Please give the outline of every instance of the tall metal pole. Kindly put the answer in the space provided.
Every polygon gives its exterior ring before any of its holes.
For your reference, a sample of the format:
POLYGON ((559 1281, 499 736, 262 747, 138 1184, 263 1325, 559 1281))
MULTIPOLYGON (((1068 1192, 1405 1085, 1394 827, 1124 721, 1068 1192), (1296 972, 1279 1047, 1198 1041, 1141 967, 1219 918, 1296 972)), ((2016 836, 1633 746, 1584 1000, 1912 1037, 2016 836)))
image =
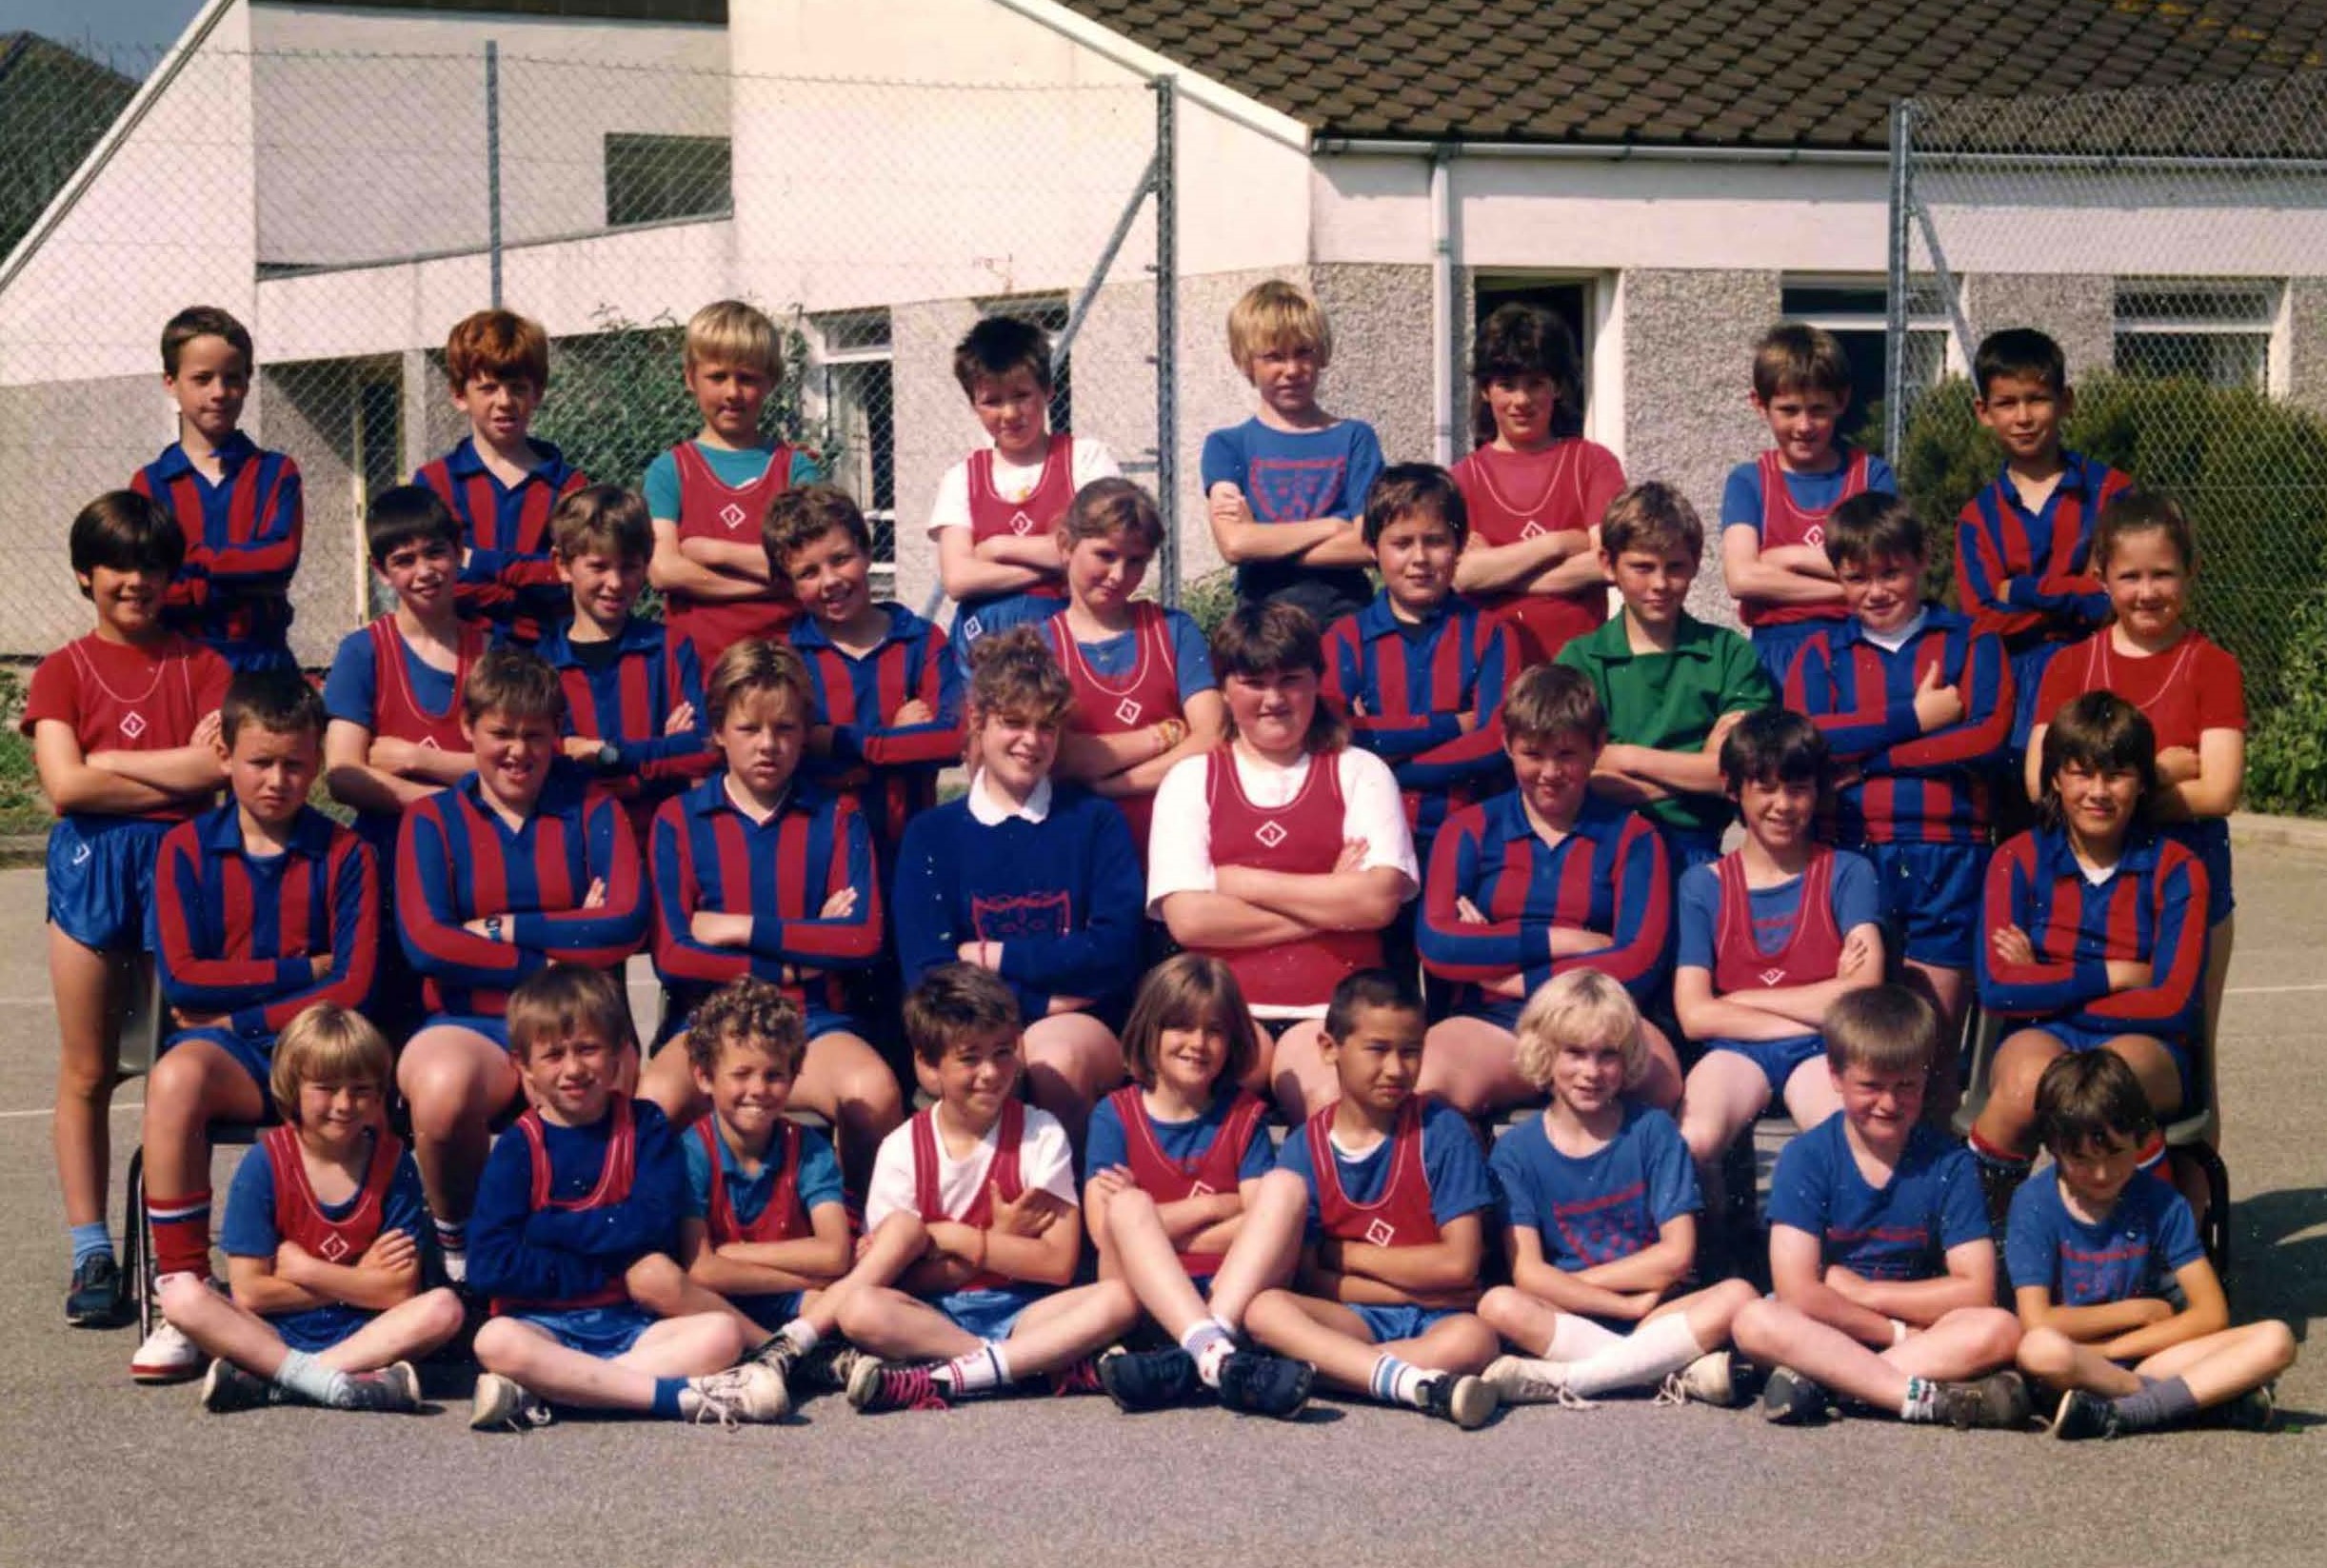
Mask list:
POLYGON ((1176 607, 1181 599, 1182 555, 1179 543, 1181 502, 1177 473, 1177 335, 1176 77, 1167 73, 1153 79, 1157 101, 1156 140, 1154 163, 1157 208, 1155 230, 1157 443, 1156 494, 1164 526, 1160 592, 1164 605, 1176 607))
POLYGON ((489 294, 491 308, 500 309, 503 300, 503 281, 500 95, 497 41, 488 39, 485 44, 486 140, 488 213, 489 294))
POLYGON ((1890 121, 1889 150, 1890 155, 1887 294, 1885 336, 1884 453, 1895 468, 1901 462, 1905 419, 1907 321, 1911 282, 1909 261, 1912 189, 1910 179, 1914 109, 1913 100, 1902 99, 1895 103, 1890 121))

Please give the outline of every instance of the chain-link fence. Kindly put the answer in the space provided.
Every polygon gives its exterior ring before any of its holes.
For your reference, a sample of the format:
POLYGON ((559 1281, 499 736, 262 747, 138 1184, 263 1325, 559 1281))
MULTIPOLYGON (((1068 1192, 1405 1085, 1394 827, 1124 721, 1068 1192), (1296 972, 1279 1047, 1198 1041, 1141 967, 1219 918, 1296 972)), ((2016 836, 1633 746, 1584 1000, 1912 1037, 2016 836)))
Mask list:
POLYGON ((1060 344, 1054 419, 1105 441, 1130 474, 1155 485, 1168 430, 1168 227, 1159 241, 1154 186, 1169 179, 1170 89, 1131 75, 1074 84, 844 81, 731 73, 719 34, 678 29, 640 64, 528 56, 495 46, 480 20, 475 49, 430 54, 252 52, 201 47, 104 70, 59 49, 49 69, 0 73, 0 129, 14 192, 0 294, 0 655, 35 654, 87 628, 64 565, 65 526, 90 495, 123 484, 175 435, 174 412, 159 384, 158 335, 169 315, 192 303, 228 308, 252 329, 260 367, 244 424, 262 444, 294 455, 305 474, 307 532, 293 645, 317 664, 369 607, 359 522, 367 500, 467 433, 441 372, 446 331, 467 312, 499 303, 544 323, 552 339, 551 383, 534 428, 592 477, 638 486, 649 461, 703 424, 682 378, 681 326, 698 307, 725 297, 753 300, 786 328, 786 372, 769 414, 770 431, 813 448, 872 518, 898 593, 920 607, 936 584, 925 525, 941 474, 982 439, 951 368, 954 342, 984 313, 1038 319, 1060 344))
POLYGON ((2001 455, 1977 425, 1967 375, 1980 336, 2005 327, 2039 327, 2065 347, 2076 396, 2066 440, 2179 501, 2193 518, 2202 559, 2194 590, 2193 620, 2243 661, 2250 705, 2267 721, 2302 660, 2293 631, 2327 583, 2327 76, 2317 74, 2160 91, 2102 91, 2059 98, 1917 100, 1893 115, 1891 306, 1885 427, 1903 486, 1932 519, 1948 518, 1995 473, 2001 455))

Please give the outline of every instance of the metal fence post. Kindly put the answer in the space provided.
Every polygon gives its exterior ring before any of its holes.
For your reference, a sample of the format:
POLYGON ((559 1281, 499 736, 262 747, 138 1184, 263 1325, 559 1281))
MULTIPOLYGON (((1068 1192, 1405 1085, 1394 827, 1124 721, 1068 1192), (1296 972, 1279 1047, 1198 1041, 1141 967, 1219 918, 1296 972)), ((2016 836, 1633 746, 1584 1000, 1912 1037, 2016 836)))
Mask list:
POLYGON ((1915 104, 1903 98, 1893 106, 1889 134, 1888 261, 1885 340, 1884 449, 1887 460, 1896 467, 1902 460, 1907 378, 1906 353, 1910 278, 1909 247, 1910 168, 1915 104))
POLYGON ((1160 593, 1165 606, 1177 606, 1181 598, 1182 555, 1178 537, 1181 509, 1177 474, 1177 407, 1176 356, 1177 343, 1176 77, 1167 73, 1157 77, 1152 84, 1156 96, 1155 189, 1157 205, 1155 240, 1157 447, 1156 495, 1164 526, 1160 593))
POLYGON ((499 309, 503 302, 501 142, 499 78, 497 40, 487 39, 484 47, 486 114, 486 144, 488 213, 489 291, 491 308, 499 309))

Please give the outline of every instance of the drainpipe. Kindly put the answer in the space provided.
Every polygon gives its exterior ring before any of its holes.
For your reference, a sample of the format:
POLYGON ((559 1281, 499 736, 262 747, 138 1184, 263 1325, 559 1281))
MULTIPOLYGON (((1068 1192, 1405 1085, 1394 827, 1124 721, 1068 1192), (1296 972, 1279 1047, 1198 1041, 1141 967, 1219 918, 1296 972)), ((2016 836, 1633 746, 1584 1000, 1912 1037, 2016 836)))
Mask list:
POLYGON ((1434 461, 1442 467, 1451 466, 1456 459, 1455 399, 1455 330, 1456 290, 1454 282, 1452 162, 1456 149, 1443 144, 1431 149, 1429 194, 1432 217, 1432 394, 1435 429, 1434 461))

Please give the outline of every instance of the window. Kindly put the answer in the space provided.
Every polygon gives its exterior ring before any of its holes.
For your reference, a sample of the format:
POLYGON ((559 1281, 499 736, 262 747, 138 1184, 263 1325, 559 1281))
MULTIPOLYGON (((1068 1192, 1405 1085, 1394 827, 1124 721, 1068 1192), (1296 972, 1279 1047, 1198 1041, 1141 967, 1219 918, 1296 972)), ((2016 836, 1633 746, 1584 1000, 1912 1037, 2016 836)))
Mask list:
POLYGON ((2268 389, 2272 341, 2278 321, 2281 288, 2276 283, 2188 280, 2120 280, 2115 299, 2115 367, 2120 374, 2155 379, 2190 378, 2215 387, 2268 389))
POLYGON ((732 148, 729 138, 610 132, 605 135, 606 222, 612 227, 724 216, 732 213, 732 148))
POLYGON ((823 375, 824 400, 834 447, 827 455, 830 481, 860 500, 873 534, 874 571, 893 577, 896 564, 894 436, 890 321, 886 310, 865 310, 816 318, 813 324, 822 346, 816 359, 823 375))
MULTIPOLYGON (((1871 410, 1888 389, 1887 325, 1888 298, 1885 283, 1852 279, 1805 279, 1785 282, 1780 292, 1780 316, 1827 330, 1837 338, 1849 364, 1853 387, 1852 402, 1841 422, 1840 435, 1855 439, 1866 427, 1871 410)), ((1912 280, 1907 306, 1905 385, 1918 389, 1935 386, 1946 371, 1949 335, 1943 295, 1932 279, 1912 280)))

